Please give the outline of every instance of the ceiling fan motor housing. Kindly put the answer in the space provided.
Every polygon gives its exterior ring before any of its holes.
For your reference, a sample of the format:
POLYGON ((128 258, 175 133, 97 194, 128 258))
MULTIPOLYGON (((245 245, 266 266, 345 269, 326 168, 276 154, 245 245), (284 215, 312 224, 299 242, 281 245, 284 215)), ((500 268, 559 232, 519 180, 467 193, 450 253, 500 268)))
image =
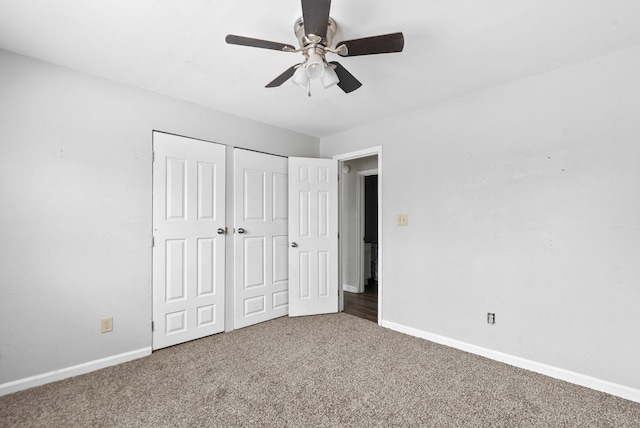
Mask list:
POLYGON ((294 25, 294 31, 301 48, 304 48, 310 45, 321 45, 325 48, 330 47, 333 41, 333 38, 337 30, 337 23, 331 18, 329 18, 326 34, 326 38, 322 38, 321 36, 305 33, 303 18, 301 16, 294 25))

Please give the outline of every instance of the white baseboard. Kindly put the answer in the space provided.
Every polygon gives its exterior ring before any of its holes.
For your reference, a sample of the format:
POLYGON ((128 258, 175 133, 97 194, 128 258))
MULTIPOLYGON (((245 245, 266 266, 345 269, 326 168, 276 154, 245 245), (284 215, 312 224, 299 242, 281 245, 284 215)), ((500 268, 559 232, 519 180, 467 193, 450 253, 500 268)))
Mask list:
POLYGON ((34 376, 5 383, 0 385, 0 396, 49 383, 98 370, 107 367, 123 363, 150 355, 152 351, 151 347, 147 347, 141 349, 120 354, 96 360, 34 376))
POLYGON ((388 321, 382 320, 380 325, 389 329, 458 349, 474 354, 551 377, 623 398, 629 400, 640 403, 640 390, 567 370, 503 353, 427 332, 388 321))
POLYGON ((348 292, 355 293, 359 293, 359 291, 358 287, 346 284, 343 284, 343 290, 348 292))

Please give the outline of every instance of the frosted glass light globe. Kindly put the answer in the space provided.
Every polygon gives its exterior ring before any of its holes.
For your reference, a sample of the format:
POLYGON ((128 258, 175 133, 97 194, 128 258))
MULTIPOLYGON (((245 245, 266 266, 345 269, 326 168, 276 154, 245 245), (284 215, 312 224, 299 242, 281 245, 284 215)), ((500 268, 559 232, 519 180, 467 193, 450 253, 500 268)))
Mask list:
POLYGON ((314 53, 314 54, 310 55, 305 65, 306 72, 307 76, 311 79, 316 79, 320 78, 323 74, 325 69, 324 62, 323 58, 318 54, 314 53))

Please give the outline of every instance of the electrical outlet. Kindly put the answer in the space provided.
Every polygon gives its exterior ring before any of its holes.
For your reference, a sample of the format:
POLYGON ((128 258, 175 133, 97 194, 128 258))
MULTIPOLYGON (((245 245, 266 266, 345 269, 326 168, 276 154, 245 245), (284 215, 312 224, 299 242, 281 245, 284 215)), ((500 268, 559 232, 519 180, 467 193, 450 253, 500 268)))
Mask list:
POLYGON ((398 214, 397 217, 397 225, 400 226, 408 226, 408 214, 398 214))
POLYGON ((113 331, 113 317, 107 317, 101 319, 101 333, 105 333, 113 331))
POLYGON ((487 313, 487 320, 488 324, 492 324, 491 325, 495 324, 495 313, 487 313))

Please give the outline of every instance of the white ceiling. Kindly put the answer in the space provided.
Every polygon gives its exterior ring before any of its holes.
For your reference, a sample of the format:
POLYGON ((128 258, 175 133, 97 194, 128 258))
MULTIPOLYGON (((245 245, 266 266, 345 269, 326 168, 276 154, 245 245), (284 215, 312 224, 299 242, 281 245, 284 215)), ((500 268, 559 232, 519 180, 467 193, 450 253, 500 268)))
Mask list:
POLYGON ((0 48, 15 52, 258 121, 320 137, 343 130, 585 60, 640 43, 640 0, 333 0, 331 12, 339 27, 333 42, 400 31, 406 37, 403 53, 347 58, 334 57, 364 84, 350 95, 335 87, 325 90, 319 85, 312 86, 312 97, 308 98, 305 91, 288 82, 278 88, 266 89, 265 85, 290 66, 300 62, 302 55, 225 44, 224 39, 228 33, 297 45, 292 25, 301 14, 300 0, 88 0, 0 0, 0 48))

